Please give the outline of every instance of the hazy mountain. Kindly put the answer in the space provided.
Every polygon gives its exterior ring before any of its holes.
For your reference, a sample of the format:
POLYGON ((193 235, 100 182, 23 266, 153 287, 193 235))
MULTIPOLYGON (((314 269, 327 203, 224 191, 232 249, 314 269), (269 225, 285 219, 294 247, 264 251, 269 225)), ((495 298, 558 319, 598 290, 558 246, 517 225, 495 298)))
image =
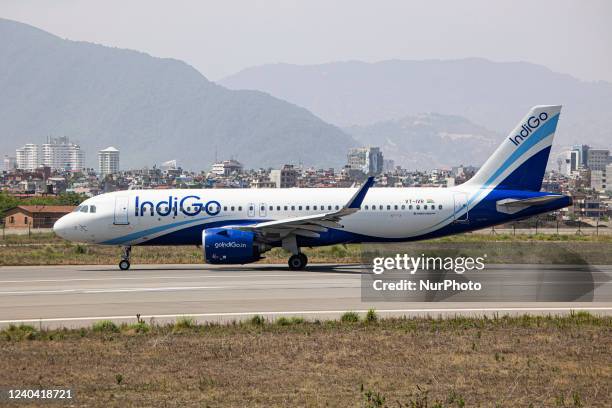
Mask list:
POLYGON ((191 66, 177 60, 156 58, 140 52, 106 47, 89 43, 65 40, 22 23, 0 19, 0 140, 3 153, 14 153, 14 149, 27 142, 42 143, 48 135, 69 137, 80 142, 86 152, 86 164, 95 166, 97 150, 112 145, 121 149, 121 168, 150 165, 174 158, 185 167, 196 169, 208 168, 217 150, 218 158, 236 157, 248 166, 278 166, 285 162, 303 162, 309 165, 339 166, 345 162, 347 148, 355 144, 354 140, 336 127, 324 122, 306 110, 258 91, 232 91, 209 81, 191 66))
POLYGON ((355 139, 364 145, 376 145, 382 148, 385 159, 393 159, 396 164, 408 169, 428 169, 453 166, 461 164, 470 165, 480 165, 485 161, 501 141, 502 136, 475 124, 464 118, 457 116, 444 115, 432 113, 412 116, 407 116, 397 120, 382 121, 366 126, 353 126, 344 129, 349 133, 353 135, 355 139))
POLYGON ((609 146, 612 126, 612 84, 605 82, 585 82, 564 74, 556 73, 544 67, 528 63, 498 63, 480 59, 465 59, 446 61, 435 60, 417 61, 392 60, 377 63, 343 62, 304 66, 284 64, 267 65, 246 69, 219 82, 233 89, 257 89, 306 108, 325 120, 340 126, 364 125, 383 120, 395 119, 421 112, 434 112, 461 116, 501 133, 509 132, 531 106, 541 104, 564 104, 564 109, 559 124, 558 141, 566 144, 584 142, 597 146, 609 146))

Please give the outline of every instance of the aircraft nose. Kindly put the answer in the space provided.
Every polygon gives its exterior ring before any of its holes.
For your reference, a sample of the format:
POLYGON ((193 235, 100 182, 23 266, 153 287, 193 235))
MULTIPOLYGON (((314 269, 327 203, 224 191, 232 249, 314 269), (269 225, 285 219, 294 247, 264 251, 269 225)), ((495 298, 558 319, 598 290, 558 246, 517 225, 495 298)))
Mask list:
POLYGON ((68 217, 68 215, 64 215, 54 223, 53 228, 54 233, 62 238, 66 239, 70 239, 68 237, 68 232, 70 227, 68 217))

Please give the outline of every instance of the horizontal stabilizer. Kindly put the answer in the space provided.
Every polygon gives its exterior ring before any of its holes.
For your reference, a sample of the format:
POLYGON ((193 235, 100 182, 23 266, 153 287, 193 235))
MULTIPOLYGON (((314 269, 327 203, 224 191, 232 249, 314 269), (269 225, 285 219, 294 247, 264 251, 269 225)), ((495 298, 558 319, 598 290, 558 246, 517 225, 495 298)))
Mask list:
POLYGON ((518 212, 528 207, 533 206, 542 206, 557 200, 564 197, 563 195, 547 195, 545 196, 535 197, 524 199, 506 199, 500 200, 496 202, 496 207, 497 211, 502 213, 513 214, 518 212))

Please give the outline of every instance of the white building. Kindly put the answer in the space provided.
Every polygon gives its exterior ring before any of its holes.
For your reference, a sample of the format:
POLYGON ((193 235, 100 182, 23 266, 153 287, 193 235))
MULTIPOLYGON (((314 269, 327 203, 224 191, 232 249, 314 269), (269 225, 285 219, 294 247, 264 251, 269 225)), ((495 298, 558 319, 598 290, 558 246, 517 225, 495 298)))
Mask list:
POLYGON ((42 145, 42 164, 56 171, 81 171, 83 168, 84 153, 83 152, 78 144, 71 143, 67 137, 60 137, 58 138, 48 138, 47 143, 42 145))
POLYGON ((235 172, 237 173, 241 173, 243 169, 243 165, 236 160, 226 160, 219 162, 217 162, 212 165, 211 172, 218 175, 224 176, 228 176, 235 172))
POLYGON ((175 160, 168 160, 170 161, 163 162, 160 166, 161 171, 163 172, 167 172, 170 170, 177 170, 178 168, 177 161, 175 160))
POLYGON ((99 151, 98 156, 99 172, 101 177, 105 177, 106 175, 118 173, 119 171, 119 150, 111 146, 99 151))
POLYGON ((360 170, 367 175, 377 175, 382 173, 384 160, 383 155, 379 147, 361 147, 359 148, 353 148, 349 150, 348 157, 348 166, 353 170, 360 170))
POLYGON ((9 172, 11 172, 17 168, 17 162, 15 157, 11 157, 7 155, 4 156, 3 165, 3 170, 9 172))
POLYGON ((564 175, 569 176, 574 172, 578 171, 581 165, 581 151, 574 149, 575 150, 570 150, 563 153, 562 158, 561 168, 560 170, 564 175))
POLYGON ((22 147, 16 150, 16 160, 17 168, 24 170, 32 171, 39 167, 42 163, 41 160, 40 149, 37 144, 27 144, 22 147))

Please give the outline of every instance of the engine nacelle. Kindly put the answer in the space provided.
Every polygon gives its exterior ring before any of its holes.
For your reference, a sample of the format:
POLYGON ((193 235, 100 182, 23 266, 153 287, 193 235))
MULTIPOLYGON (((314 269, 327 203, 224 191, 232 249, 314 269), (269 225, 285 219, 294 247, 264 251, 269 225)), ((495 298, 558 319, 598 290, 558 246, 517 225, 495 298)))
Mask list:
POLYGON ((254 262, 261 259, 259 246, 254 242, 255 233, 251 232, 232 229, 218 228, 205 229, 202 233, 202 246, 206 262, 212 264, 242 264, 254 262))

